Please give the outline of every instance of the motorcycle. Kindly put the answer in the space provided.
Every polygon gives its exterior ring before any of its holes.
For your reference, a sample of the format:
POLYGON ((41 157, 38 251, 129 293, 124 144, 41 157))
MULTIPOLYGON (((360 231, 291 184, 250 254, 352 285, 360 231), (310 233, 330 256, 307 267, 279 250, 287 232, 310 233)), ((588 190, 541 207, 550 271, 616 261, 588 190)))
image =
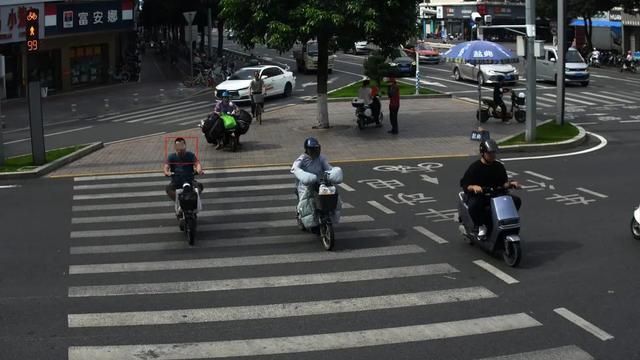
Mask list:
POLYGON ((634 210, 633 216, 631 220, 631 229, 632 235, 636 240, 640 240, 640 206, 634 210))
MULTIPOLYGON (((189 182, 185 182, 182 186, 183 187, 176 190, 176 195, 175 210, 178 215, 178 219, 180 230, 185 232, 188 243, 192 246, 194 245, 197 225, 197 214, 202 208, 200 197, 200 191, 198 187, 189 182)), ((175 175, 173 172, 171 176, 175 175)))
POLYGON ((492 225, 487 235, 481 238, 476 234, 474 234, 474 223, 469 213, 468 204, 468 195, 464 192, 458 193, 458 219, 461 224, 458 228, 469 244, 476 244, 486 251, 492 253, 501 253, 506 264, 512 267, 517 266, 521 260, 522 255, 521 244, 521 239, 519 235, 520 227, 520 218, 514 202, 507 189, 501 187, 497 188, 483 188, 482 195, 490 197, 490 208, 492 220, 492 225))
POLYGON ((525 109, 526 101, 526 94, 523 92, 519 92, 516 96, 516 92, 511 92, 511 112, 516 121, 523 124, 526 120, 526 107, 525 109))
MULTIPOLYGON (((315 211, 314 215, 318 220, 318 224, 317 228, 307 229, 313 232, 319 234, 323 246, 325 250, 330 251, 333 249, 335 242, 335 236, 332 219, 337 213, 339 201, 339 195, 336 187, 329 178, 329 172, 324 172, 323 176, 319 179, 318 184, 309 187, 309 191, 313 192, 315 211)), ((299 212, 296 215, 298 226, 303 232, 307 230, 302 221, 299 212)))
MULTIPOLYGON (((493 99, 489 98, 482 98, 482 108, 476 112, 476 116, 477 120, 483 123, 487 122, 490 118, 494 118, 498 119, 503 120, 503 116, 502 109, 493 99)), ((508 112, 504 118, 511 119, 513 115, 508 112)))
POLYGON ((636 73, 637 71, 635 61, 631 61, 625 60, 623 63, 621 69, 620 67, 620 72, 629 71, 627 72, 636 73))
POLYGON ((592 67, 600 68, 600 53, 598 52, 593 52, 590 57, 589 60, 589 66, 592 67))
POLYGON ((200 121, 199 126, 209 144, 218 145, 221 141, 223 146, 229 146, 234 153, 240 147, 240 136, 245 134, 248 132, 252 119, 251 115, 243 109, 234 114, 227 114, 234 118, 236 125, 232 127, 225 126, 224 121, 220 115, 213 113, 206 118, 200 121))
MULTIPOLYGON (((371 109, 371 105, 366 105, 362 99, 356 98, 352 100, 352 105, 355 109, 356 122, 359 129, 363 129, 366 125, 370 124, 375 123, 377 127, 381 126, 381 123, 384 117, 382 112, 380 109, 378 118, 376 119, 373 118, 373 110, 371 109)), ((376 96, 374 101, 378 101, 379 106, 379 101, 376 96)))

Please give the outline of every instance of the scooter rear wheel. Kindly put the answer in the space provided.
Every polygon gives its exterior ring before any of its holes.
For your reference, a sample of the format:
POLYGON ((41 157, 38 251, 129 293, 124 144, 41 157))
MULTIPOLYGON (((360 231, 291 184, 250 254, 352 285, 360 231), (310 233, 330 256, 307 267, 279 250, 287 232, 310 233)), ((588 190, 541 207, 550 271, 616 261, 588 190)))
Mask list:
POLYGON ((503 258, 506 264, 511 267, 516 267, 521 260, 522 254, 520 244, 519 242, 511 242, 505 240, 503 258))
POLYGON ((333 227, 331 223, 323 223, 325 224, 320 224, 320 235, 322 242, 323 246, 327 251, 331 251, 334 245, 335 241, 334 235, 334 231, 333 227))
POLYGON ((526 122, 526 112, 521 110, 517 110, 514 115, 515 118, 518 123, 522 123, 526 122))

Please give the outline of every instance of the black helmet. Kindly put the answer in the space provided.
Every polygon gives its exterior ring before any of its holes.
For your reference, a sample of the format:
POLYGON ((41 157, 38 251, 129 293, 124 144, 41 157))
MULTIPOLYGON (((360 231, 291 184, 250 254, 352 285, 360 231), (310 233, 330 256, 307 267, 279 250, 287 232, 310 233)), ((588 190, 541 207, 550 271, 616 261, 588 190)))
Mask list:
POLYGON ((311 149, 320 148, 320 144, 317 139, 316 139, 312 137, 308 137, 304 142, 304 149, 306 150, 311 149))
POLYGON ((483 154, 487 152, 496 152, 500 149, 499 148, 498 144, 492 139, 488 139, 482 141, 479 148, 480 149, 480 153, 483 154))

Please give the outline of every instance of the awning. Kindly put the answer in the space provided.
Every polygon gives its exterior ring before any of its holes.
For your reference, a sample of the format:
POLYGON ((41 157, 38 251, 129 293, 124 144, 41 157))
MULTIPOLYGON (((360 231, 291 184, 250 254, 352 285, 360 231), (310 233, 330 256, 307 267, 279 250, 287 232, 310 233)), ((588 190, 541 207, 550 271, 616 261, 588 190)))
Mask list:
MULTIPOLYGON (((617 28, 622 27, 622 22, 618 21, 600 20, 592 20, 592 26, 595 27, 608 27, 610 28, 615 27, 617 28)), ((578 19, 574 19, 570 24, 570 26, 580 26, 584 27, 586 25, 585 24, 584 20, 578 19)))

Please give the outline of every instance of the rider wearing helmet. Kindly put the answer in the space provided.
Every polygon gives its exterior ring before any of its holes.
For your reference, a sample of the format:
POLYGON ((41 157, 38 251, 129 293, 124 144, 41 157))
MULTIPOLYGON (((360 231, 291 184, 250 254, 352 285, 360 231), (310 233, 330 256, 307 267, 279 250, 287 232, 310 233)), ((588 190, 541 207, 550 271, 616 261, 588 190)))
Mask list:
MULTIPOLYGON (((323 175, 324 172, 332 169, 332 167, 328 162, 328 161, 321 153, 321 146, 317 139, 310 137, 304 140, 304 153, 299 156, 294 162, 290 171, 293 173, 298 169, 303 170, 304 172, 312 174, 319 178, 323 175)), ((303 190, 299 181, 297 181, 296 184, 298 190, 296 194, 300 195, 300 191, 303 190)))
POLYGON ((214 113, 218 114, 219 115, 223 113, 231 114, 232 113, 239 110, 239 109, 234 103, 230 101, 230 95, 228 91, 224 90, 222 94, 222 100, 217 102, 214 109, 214 113))
MULTIPOLYGON (((504 165, 500 162, 496 160, 496 153, 499 149, 497 144, 494 140, 489 139, 481 141, 480 150, 481 158, 471 164, 460 181, 460 185, 468 196, 468 207, 470 215, 475 225, 474 229, 480 238, 487 234, 487 229, 486 224, 489 223, 486 215, 486 208, 490 206, 490 201, 489 197, 483 195, 483 188, 491 187, 494 188, 502 187, 507 188, 516 188, 520 186, 517 182, 509 180, 504 165)), ((521 205, 521 200, 518 196, 511 195, 518 210, 521 205)))
POLYGON ((504 88, 504 80, 501 76, 498 81, 494 86, 493 95, 493 100, 496 107, 501 107, 502 121, 505 122, 509 122, 507 115, 507 108, 505 103, 503 99, 503 93, 510 91, 506 88, 504 88))

